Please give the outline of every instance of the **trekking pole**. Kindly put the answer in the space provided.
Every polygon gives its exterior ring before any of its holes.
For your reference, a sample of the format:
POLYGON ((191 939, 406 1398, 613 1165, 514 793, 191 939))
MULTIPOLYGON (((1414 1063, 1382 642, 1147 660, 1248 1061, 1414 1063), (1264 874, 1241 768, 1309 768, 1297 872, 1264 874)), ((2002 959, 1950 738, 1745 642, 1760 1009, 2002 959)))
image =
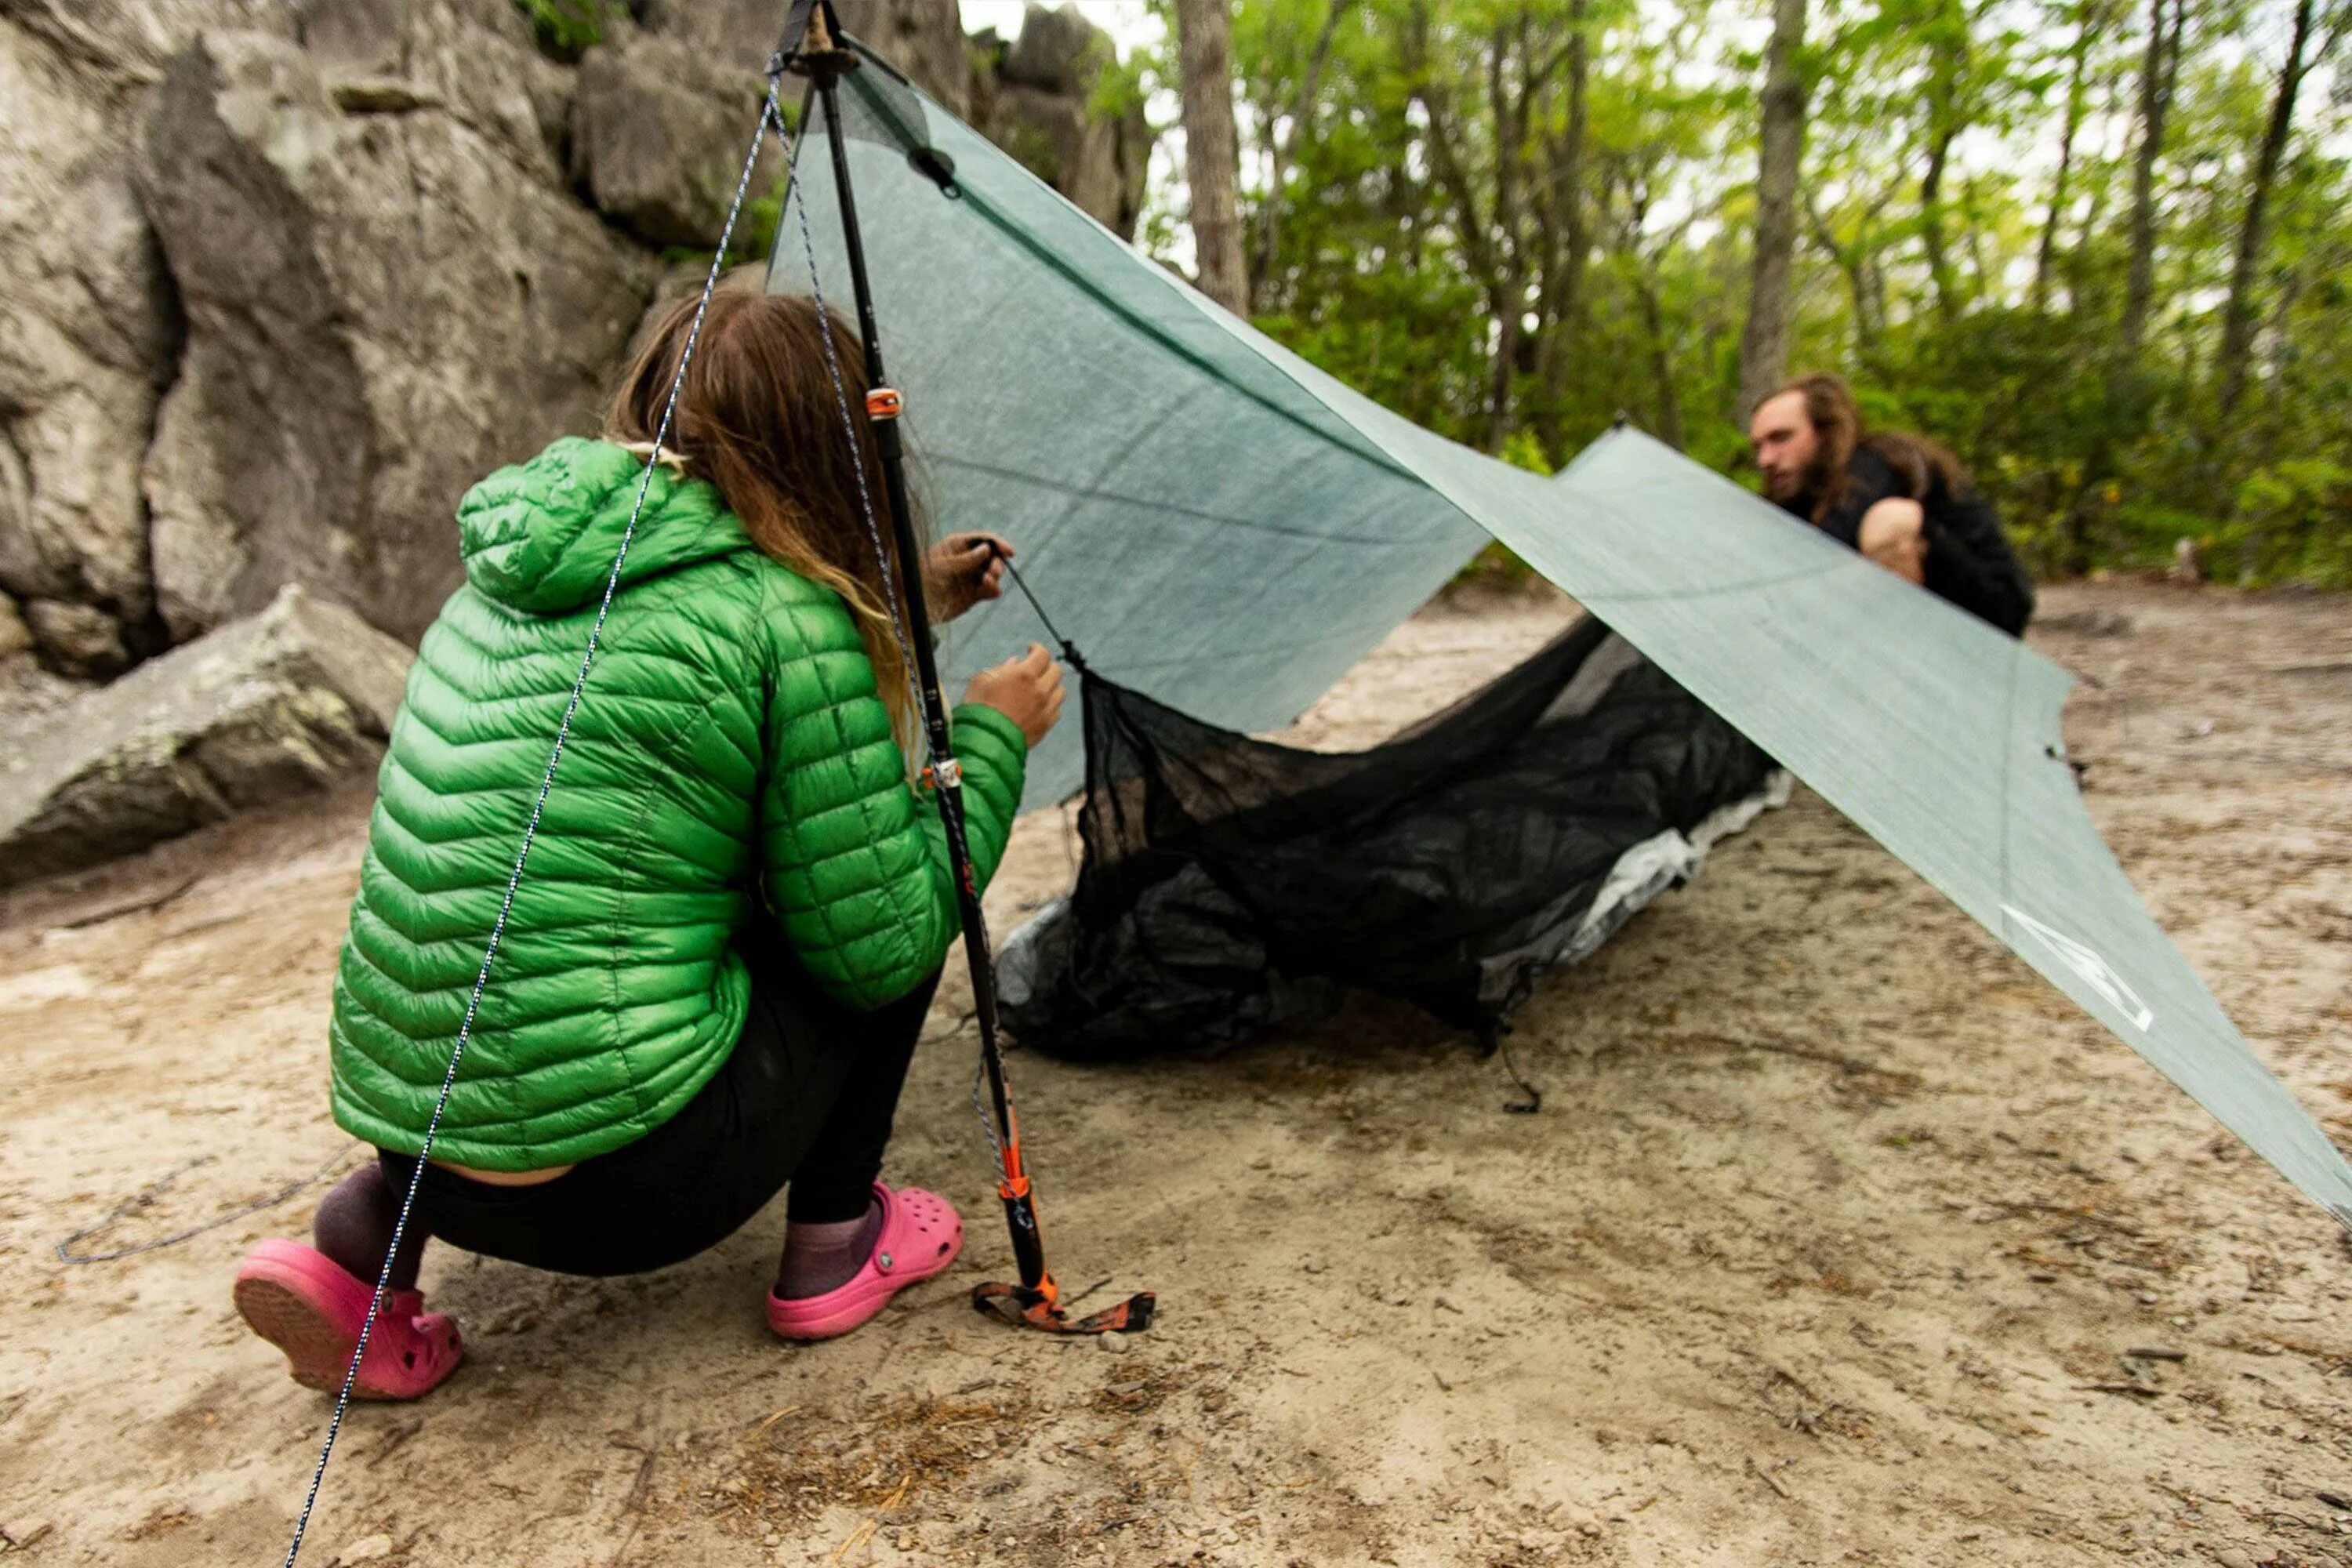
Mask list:
POLYGON ((961 769, 954 754, 922 585, 920 547, 914 531, 898 425, 904 400, 887 382, 839 107, 838 80, 861 62, 843 43, 830 0, 794 0, 771 75, 789 68, 809 77, 823 110, 866 371, 864 405, 879 456, 897 569, 895 584, 913 660, 930 766, 924 771, 937 802, 949 850, 991 1104, 1003 1205, 1020 1275, 1018 1284, 982 1284, 972 1291, 976 1309, 1011 1323, 1058 1333, 1137 1332, 1149 1325, 1156 1300, 1147 1291, 1076 1322, 1067 1320, 1048 1266, 1001 1047, 992 952, 967 837, 961 769))

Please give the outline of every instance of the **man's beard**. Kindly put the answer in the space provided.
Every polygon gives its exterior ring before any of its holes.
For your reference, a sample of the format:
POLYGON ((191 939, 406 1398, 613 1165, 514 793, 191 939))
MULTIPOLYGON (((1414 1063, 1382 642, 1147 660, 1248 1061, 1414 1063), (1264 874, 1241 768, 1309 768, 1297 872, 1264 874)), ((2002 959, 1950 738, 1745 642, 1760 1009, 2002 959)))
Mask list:
POLYGON ((1799 473, 1795 485, 1787 495, 1777 498, 1784 504, 1799 508, 1810 515, 1823 500, 1832 494, 1836 477, 1828 443, 1824 441, 1818 447, 1814 456, 1799 473))

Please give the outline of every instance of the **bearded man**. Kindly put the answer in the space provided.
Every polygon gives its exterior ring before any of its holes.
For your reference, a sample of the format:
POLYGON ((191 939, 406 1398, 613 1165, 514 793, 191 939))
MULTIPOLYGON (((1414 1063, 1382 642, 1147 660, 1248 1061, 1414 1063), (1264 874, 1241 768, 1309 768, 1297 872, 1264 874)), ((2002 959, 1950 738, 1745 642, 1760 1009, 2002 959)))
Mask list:
POLYGON ((2021 635, 2033 608, 2033 591, 1990 506, 1977 491, 1956 455, 1920 435, 1868 429, 1847 385, 1834 374, 1815 372, 1794 380, 1759 403, 1751 420, 1750 444, 1769 500, 1868 558, 2012 636, 2021 635))

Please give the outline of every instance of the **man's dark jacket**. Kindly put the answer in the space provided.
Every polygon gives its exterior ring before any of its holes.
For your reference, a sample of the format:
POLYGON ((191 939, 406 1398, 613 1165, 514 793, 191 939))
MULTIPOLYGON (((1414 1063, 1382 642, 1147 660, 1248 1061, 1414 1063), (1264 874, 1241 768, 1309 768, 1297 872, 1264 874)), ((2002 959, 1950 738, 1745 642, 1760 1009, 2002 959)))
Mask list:
MULTIPOLYGON (((2032 583, 2019 563, 1990 505, 1969 484, 1954 490, 1939 469, 1928 464, 1925 495, 1885 456, 1865 446, 1847 461, 1845 491, 1820 517, 1817 526, 1850 548, 1857 548, 1862 519, 1873 504, 1893 496, 1919 500, 1925 518, 1924 585, 1931 592, 2013 637, 2021 635, 2034 607, 2032 583)), ((1811 521, 1819 497, 1802 494, 1783 503, 1785 510, 1811 521)))

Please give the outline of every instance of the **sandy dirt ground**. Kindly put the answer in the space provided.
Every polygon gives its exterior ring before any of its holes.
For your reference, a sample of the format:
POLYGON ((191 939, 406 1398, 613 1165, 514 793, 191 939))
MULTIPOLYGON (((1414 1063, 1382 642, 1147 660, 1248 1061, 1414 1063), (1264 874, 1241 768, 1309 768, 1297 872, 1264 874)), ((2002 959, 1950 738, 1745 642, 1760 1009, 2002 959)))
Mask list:
MULTIPOLYGON (((943 994, 903 1112, 892 1171, 964 1202, 973 1241, 961 1265, 841 1342, 791 1349, 768 1337, 759 1306, 782 1205, 712 1255, 648 1278, 587 1282, 436 1251, 425 1284, 469 1334, 468 1363, 428 1403, 354 1411, 302 1560, 408 1563, 1547 1564, 2352 1563, 2352 1250, 2340 1232, 2170 1087, 1819 800, 1801 793, 1526 1008, 1517 1048, 1546 1107, 1515 1117, 1498 1065, 1405 1008, 1362 1003, 1328 1026, 1213 1060, 1086 1069, 1015 1058, 1054 1255, 1072 1287, 1159 1290, 1163 1325, 1108 1345, 1016 1334, 975 1316, 965 1290, 1008 1269, 967 1092, 974 1058, 960 983, 943 994)), ((136 1244, 358 1156, 323 1108, 323 1009, 364 831, 362 795, 205 834, 91 877, 20 892, 0 910, 0 1526, 29 1563, 145 1565, 279 1562, 329 1414, 233 1316, 227 1279, 244 1245, 306 1226, 310 1192, 177 1247, 68 1268, 52 1246, 165 1176, 177 1179, 80 1245, 136 1244)), ((2037 644, 2089 678, 2069 714, 2093 808, 2147 899, 2262 1052, 2341 1142, 2352 1129, 2352 605, 2109 584, 2051 593, 2037 644)), ((1496 672, 1562 624, 1563 605, 1521 600, 1435 606, 1404 627, 1301 725, 1313 744, 1360 744, 1496 672)), ((1074 867, 1052 813, 1026 821, 991 904, 1010 923, 1065 886, 1074 867)))

